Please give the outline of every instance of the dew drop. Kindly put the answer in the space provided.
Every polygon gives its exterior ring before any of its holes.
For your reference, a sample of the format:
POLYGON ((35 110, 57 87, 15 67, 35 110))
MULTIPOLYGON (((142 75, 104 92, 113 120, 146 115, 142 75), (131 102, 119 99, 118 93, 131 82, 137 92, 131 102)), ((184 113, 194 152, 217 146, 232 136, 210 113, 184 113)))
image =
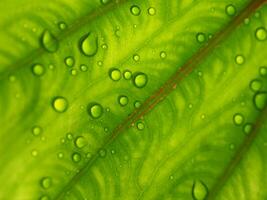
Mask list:
POLYGON ((100 104, 96 103, 90 103, 88 106, 88 112, 90 116, 94 119, 97 119, 101 117, 103 113, 103 108, 100 104))
POLYGON ((239 126, 239 125, 243 124, 244 120, 244 118, 242 114, 238 113, 236 113, 233 117, 233 121, 235 125, 239 126))
POLYGON ((95 34, 91 33, 87 33, 87 34, 83 36, 80 40, 80 46, 79 44, 80 50, 84 55, 89 57, 93 56, 97 53, 98 49, 98 38, 95 34))
POLYGON ((252 130, 253 126, 251 123, 246 123, 243 127, 243 131, 245 134, 249 134, 252 130))
POLYGON ((208 191, 208 187, 201 181, 195 181, 192 188, 192 196, 194 200, 203 200, 207 197, 208 191))
POLYGON ((66 57, 64 61, 66 65, 66 66, 71 67, 73 67, 75 62, 74 58, 70 56, 68 57, 66 57))
POLYGON ((260 93, 256 93, 253 100, 254 102, 255 107, 259 110, 263 110, 265 107, 267 103, 267 92, 258 92, 260 93))
POLYGON ((32 128, 32 134, 35 136, 37 136, 41 134, 42 130, 43 129, 39 126, 35 126, 33 127, 32 128))
POLYGON ((52 183, 52 181, 51 177, 45 177, 43 178, 42 178, 40 182, 41 186, 45 189, 49 189, 47 188, 51 187, 52 183))
POLYGON ((66 137, 68 140, 72 140, 73 139, 73 135, 71 133, 67 133, 66 137))
POLYGON ((154 16, 156 13, 156 9, 152 7, 148 8, 148 14, 152 16, 154 16))
POLYGON ((196 38, 197 42, 202 43, 206 41, 206 37, 205 34, 200 32, 201 33, 197 33, 196 38))
POLYGON ((59 46, 59 43, 55 36, 48 30, 45 30, 42 35, 41 39, 41 43, 44 49, 49 52, 51 53, 56 52, 59 46))
POLYGON ((86 140, 83 136, 80 136, 76 138, 75 142, 75 146, 78 148, 82 148, 87 145, 87 141, 86 140))
POLYGON ((137 72, 139 73, 136 73, 133 79, 133 81, 134 85, 138 88, 142 88, 145 87, 148 81, 148 79, 147 75, 141 72, 137 72))
POLYGON ((126 70, 123 72, 123 76, 125 80, 130 80, 132 77, 132 72, 128 70, 126 70))
POLYGON ((234 16, 236 13, 236 9, 234 5, 230 4, 226 6, 225 10, 226 14, 230 16, 234 16))
POLYGON ((39 64, 34 64, 32 67, 32 73, 37 76, 41 76, 45 73, 45 69, 43 65, 39 64))
POLYGON ((55 98, 54 99, 52 105, 53 109, 57 112, 62 113, 66 111, 68 107, 68 102, 66 98, 60 96, 55 98))
POLYGON ((35 157, 38 155, 38 152, 35 148, 34 150, 32 150, 31 154, 34 158, 35 157))
POLYGON ((144 123, 142 122, 137 122, 136 126, 138 130, 143 130, 145 127, 144 123))
POLYGON ((77 163, 81 161, 81 155, 78 153, 76 152, 72 154, 72 158, 73 162, 77 163))
POLYGON ((260 89, 261 91, 262 86, 262 84, 261 80, 260 80, 254 79, 256 80, 252 80, 250 84, 250 89, 255 92, 259 91, 260 89))
POLYGON ((64 22, 59 22, 58 26, 60 30, 65 30, 67 27, 66 23, 64 22))
POLYGON ((235 60, 236 64, 241 65, 245 62, 245 59, 243 55, 237 55, 235 58, 235 60))
POLYGON ((104 149, 100 149, 99 152, 100 157, 105 157, 106 155, 106 150, 104 149))
POLYGON ((103 62, 102 61, 98 61, 97 64, 98 66, 102 66, 103 64, 103 62))
POLYGON ((78 73, 76 69, 71 69, 70 74, 74 76, 78 74, 76 73, 78 73))
POLYGON ((265 66, 259 68, 259 74, 262 76, 266 76, 267 74, 267 67, 263 67, 265 66))
POLYGON ((134 54, 133 56, 133 60, 136 62, 138 62, 140 60, 140 56, 138 54, 134 54))
POLYGON ((123 95, 122 95, 118 97, 118 101, 121 106, 126 106, 128 104, 128 100, 129 101, 127 96, 123 95))
POLYGON ((39 200, 50 200, 50 198, 46 195, 44 195, 40 197, 39 200))
POLYGON ((112 149, 111 152, 111 154, 115 154, 116 152, 116 151, 112 149))
POLYGON ((244 24, 247 25, 250 23, 250 19, 249 18, 245 18, 244 20, 244 24))
POLYGON ((82 64, 81 66, 80 64, 80 69, 82 72, 86 72, 88 69, 88 67, 86 65, 82 64))
POLYGON ((110 78, 114 81, 119 81, 121 78, 121 71, 120 70, 116 68, 113 68, 109 70, 109 74, 110 78))
POLYGON ((61 159, 65 156, 64 155, 62 152, 59 152, 57 155, 58 158, 61 159))
POLYGON ((260 41, 263 41, 267 39, 267 30, 263 27, 259 27, 261 28, 257 28, 255 34, 256 38, 260 41))
POLYGON ((134 107, 137 108, 139 108, 141 106, 141 102, 139 101, 135 101, 134 103, 134 107))
POLYGON ((11 75, 8 77, 10 82, 15 82, 16 78, 14 75, 11 75))
POLYGON ((165 59, 167 57, 167 53, 165 51, 161 51, 160 53, 160 57, 161 59, 165 59))
POLYGON ((101 0, 99 1, 103 4, 107 4, 110 0, 101 0))
POLYGON ((130 12, 133 14, 131 15, 138 16, 139 16, 141 12, 141 10, 137 5, 133 5, 132 7, 131 5, 130 12))
POLYGON ((230 151, 231 150, 234 150, 235 148, 235 144, 231 143, 229 146, 230 151))

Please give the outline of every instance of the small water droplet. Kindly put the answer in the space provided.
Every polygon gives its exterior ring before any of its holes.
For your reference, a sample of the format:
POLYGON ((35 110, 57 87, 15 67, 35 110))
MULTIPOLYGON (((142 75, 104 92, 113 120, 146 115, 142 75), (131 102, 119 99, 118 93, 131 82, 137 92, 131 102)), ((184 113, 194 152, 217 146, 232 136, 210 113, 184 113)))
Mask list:
POLYGON ((250 19, 249 18, 245 18, 244 20, 244 24, 247 25, 250 23, 250 19))
POLYGON ((103 113, 103 108, 100 104, 96 103, 90 103, 88 106, 88 112, 91 117, 95 119, 97 119, 101 117, 103 113))
POLYGON ((9 75, 9 77, 8 77, 10 82, 15 82, 16 78, 14 75, 9 75))
POLYGON ((131 5, 130 12, 133 14, 131 15, 138 16, 139 16, 141 12, 141 10, 137 5, 133 5, 132 7, 131 5))
POLYGON ((116 151, 112 149, 111 152, 111 154, 115 154, 116 152, 116 151))
POLYGON ((204 182, 197 180, 199 181, 194 181, 192 189, 192 196, 194 200, 203 200, 207 197, 208 193, 208 188, 204 183, 204 182))
POLYGON ((138 54, 134 54, 133 56, 133 60, 137 62, 140 60, 140 56, 138 54))
POLYGON ((82 72, 86 72, 88 69, 88 67, 86 65, 82 64, 81 66, 80 64, 80 69, 82 72))
POLYGON ((43 178, 42 178, 40 182, 41 186, 45 189, 49 189, 47 188, 51 187, 52 183, 52 181, 51 177, 45 177, 43 178))
POLYGON ((72 154, 72 158, 73 162, 77 163, 81 161, 81 155, 78 153, 76 152, 72 154))
POLYGON ((93 56, 97 53, 98 49, 98 37, 93 33, 89 33, 85 34, 80 40, 80 43, 79 48, 80 46, 80 51, 86 56, 90 57, 93 56))
POLYGON ((100 149, 99 152, 100 157, 105 157, 106 155, 106 150, 104 149, 100 149))
POLYGON ((259 70, 259 74, 262 76, 266 76, 267 74, 267 67, 263 66, 264 67, 260 67, 259 70))
POLYGON ((128 70, 126 70, 123 72, 123 76, 125 80, 130 80, 132 77, 132 72, 128 70))
POLYGON ((48 30, 45 30, 42 35, 41 39, 41 43, 44 49, 49 52, 51 53, 56 52, 59 46, 59 43, 55 36, 48 30))
POLYGON ((102 61, 98 61, 97 64, 98 66, 102 66, 103 64, 103 62, 102 61))
POLYGON ((121 71, 120 70, 116 68, 113 68, 109 70, 109 74, 110 78, 114 81, 119 81, 121 78, 121 71))
POLYGON ((247 123, 243 126, 243 130, 245 134, 249 134, 252 130, 253 126, 251 123, 247 123))
POLYGON ((42 195, 44 196, 41 196, 39 200, 50 200, 50 198, 46 195, 42 195))
POLYGON ((101 0, 99 1, 103 4, 107 4, 110 0, 101 0))
POLYGON ((34 158, 35 157, 38 155, 38 152, 35 148, 34 150, 32 150, 31 154, 34 158))
POLYGON ((262 84, 261 80, 260 80, 254 79, 256 80, 252 80, 250 83, 250 89, 255 92, 259 91, 260 89, 261 91, 262 85, 262 84))
POLYGON ((234 16, 236 13, 236 9, 234 5, 230 4, 226 6, 225 10, 226 14, 230 16, 234 16))
POLYGON ((62 152, 59 152, 57 155, 58 158, 61 159, 65 156, 64 155, 62 152))
POLYGON ((107 49, 108 47, 108 45, 107 44, 103 44, 101 45, 102 49, 107 49))
POLYGON ((167 57, 167 53, 165 51, 161 51, 160 53, 160 57, 161 59, 165 59, 167 57))
POLYGON ((65 22, 60 22, 59 21, 58 26, 60 30, 64 30, 68 27, 67 26, 65 22))
POLYGON ((37 126, 32 127, 32 134, 35 136, 37 136, 41 134, 42 130, 42 128, 41 127, 36 125, 37 126))
POLYGON ((70 74, 73 76, 77 75, 78 71, 75 69, 71 69, 70 74))
POLYGON ((92 153, 88 152, 86 155, 87 158, 91 158, 92 157, 92 153))
POLYGON ((128 104, 128 100, 129 101, 127 96, 123 95, 122 95, 118 97, 118 101, 121 106, 126 106, 128 104))
POLYGON ((152 16, 154 16, 156 13, 156 9, 154 7, 150 7, 149 9, 148 7, 148 14, 152 16))
POLYGON ((147 75, 141 72, 139 72, 135 74, 133 80, 134 85, 138 88, 142 88, 145 87, 148 81, 148 79, 147 75))
POLYGON ((75 146, 78 148, 82 148, 87 145, 87 141, 86 140, 83 136, 80 136, 76 138, 75 142, 75 146))
POLYGON ((32 73, 37 76, 41 76, 45 73, 45 69, 43 65, 39 64, 34 64, 32 67, 32 73))
POLYGON ((197 42, 202 43, 206 41, 206 35, 205 34, 200 32, 201 33, 197 33, 196 38, 197 42))
POLYGON ((136 126, 138 130, 143 130, 145 127, 144 123, 142 122, 137 122, 136 126))
POLYGON ((255 107, 259 110, 263 110, 265 107, 267 103, 267 92, 260 92, 255 94, 253 99, 255 107))
POLYGON ((231 143, 229 146, 230 151, 231 150, 234 150, 235 148, 235 144, 231 143))
POLYGON ((134 103, 134 107, 137 108, 139 108, 141 106, 141 102, 139 101, 135 101, 134 103))
POLYGON ((239 125, 243 124, 244 120, 244 118, 242 114, 238 113, 236 113, 233 117, 233 121, 235 125, 239 126, 239 125))
POLYGON ((74 58, 70 56, 68 57, 66 57, 64 61, 66 65, 66 66, 71 67, 73 67, 75 62, 74 58))
POLYGON ((245 62, 245 59, 243 55, 237 55, 235 58, 235 60, 236 64, 241 65, 245 62))
POLYGON ((267 30, 263 27, 259 27, 261 28, 257 28, 255 34, 256 38, 260 41, 263 41, 267 39, 267 30))
POLYGON ((256 11, 254 15, 256 18, 260 18, 261 15, 259 11, 258 11, 257 12, 256 11))
POLYGON ((73 135, 71 133, 67 133, 66 137, 67 137, 68 140, 72 140, 73 139, 73 135))

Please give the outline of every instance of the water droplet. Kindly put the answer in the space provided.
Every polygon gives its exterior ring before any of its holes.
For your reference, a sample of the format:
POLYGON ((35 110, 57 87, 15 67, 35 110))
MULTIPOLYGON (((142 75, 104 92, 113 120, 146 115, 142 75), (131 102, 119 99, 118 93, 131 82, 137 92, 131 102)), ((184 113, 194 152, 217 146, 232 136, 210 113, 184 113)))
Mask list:
POLYGON ((51 53, 55 52, 55 50, 56 52, 59 46, 58 40, 56 38, 50 31, 46 30, 45 30, 42 35, 41 42, 42 45, 45 50, 51 53))
POLYGON ((235 125, 239 126, 239 125, 243 124, 244 120, 244 118, 242 114, 238 113, 236 113, 233 117, 233 121, 235 125))
POLYGON ((42 195, 44 196, 41 196, 39 200, 50 200, 50 198, 46 195, 42 195))
POLYGON ((88 112, 91 117, 95 119, 97 119, 101 117, 103 113, 103 108, 100 104, 96 103, 90 103, 88 106, 88 112))
POLYGON ((102 66, 103 64, 103 62, 102 61, 98 61, 97 64, 98 66, 102 66))
POLYGON ((81 66, 80 64, 80 69, 82 72, 86 72, 88 69, 88 67, 86 65, 82 64, 81 66))
POLYGON ((260 41, 263 41, 267 39, 267 30, 263 27, 259 27, 261 28, 257 28, 255 34, 256 38, 260 41))
POLYGON ((101 48, 102 46, 102 49, 107 49, 108 48, 107 44, 102 44, 101 48))
POLYGON ((106 150, 104 149, 100 149, 99 152, 100 157, 105 157, 106 155, 106 150))
POLYGON ((92 157, 92 153, 88 152, 86 155, 87 158, 91 158, 92 157))
POLYGON ((253 126, 251 123, 246 123, 243 128, 243 130, 245 134, 249 134, 252 130, 253 126))
POLYGON ((230 4, 226 6, 225 10, 226 14, 230 16, 234 16, 236 13, 236 9, 234 5, 230 4))
POLYGON ((256 94, 255 93, 254 99, 253 99, 255 107, 259 110, 260 110, 264 109, 267 103, 267 92, 260 92, 256 94))
POLYGON ((260 89, 261 91, 262 86, 262 84, 261 80, 260 80, 254 79, 256 80, 252 80, 250 84, 250 89, 255 92, 259 91, 260 89))
POLYGON ((173 174, 172 176, 171 174, 169 177, 170 180, 173 180, 174 178, 173 174))
POLYGON ((132 72, 128 70, 126 70, 123 72, 123 76, 125 80, 130 80, 132 77, 132 72))
POLYGON ((139 101, 135 101, 134 103, 134 107, 137 108, 139 108, 141 106, 141 102, 139 101))
POLYGON ((73 162, 77 163, 81 161, 81 155, 78 153, 76 152, 72 154, 72 158, 73 162))
POLYGON ((203 200, 207 197, 208 191, 208 187, 201 181, 195 181, 192 188, 192 196, 194 200, 203 200))
POLYGON ((267 74, 267 67, 260 67, 259 70, 259 74, 262 76, 266 76, 267 74))
POLYGON ((133 81, 134 85, 138 88, 142 88, 145 87, 148 81, 148 79, 147 75, 141 72, 137 72, 139 73, 136 73, 133 79, 133 81))
POLYGON ((45 177, 43 178, 42 178, 40 183, 41 185, 44 189, 49 189, 47 188, 51 187, 52 183, 52 181, 51 177, 45 177))
POLYGON ((53 107, 56 112, 62 113, 66 111, 68 107, 68 102, 66 98, 62 97, 58 96, 60 97, 55 97, 52 104, 53 107))
POLYGON ((83 136, 80 136, 76 138, 75 143, 76 147, 78 148, 82 148, 87 145, 87 141, 86 140, 83 136))
POLYGON ((231 143, 229 146, 230 151, 231 150, 235 149, 235 144, 231 143))
POLYGON ((205 34, 200 32, 201 33, 197 33, 196 38, 197 42, 202 43, 206 41, 206 37, 205 34))
POLYGON ((127 96, 123 95, 122 95, 118 97, 118 101, 121 106, 126 106, 128 104, 128 100, 129 101, 127 96))
POLYGON ((253 15, 257 18, 260 18, 261 15, 259 11, 258 11, 253 15))
POLYGON ((235 60, 236 64, 241 65, 245 62, 245 59, 243 55, 237 55, 235 58, 235 60))
POLYGON ((66 137, 67 137, 68 140, 72 140, 73 139, 73 135, 71 133, 67 133, 66 137))
POLYGON ((143 130, 145 127, 144 123, 142 122, 137 122, 136 126, 138 130, 143 130))
POLYGON ((43 129, 39 126, 34 126, 32 129, 32 134, 35 136, 37 136, 41 134, 42 130, 43 129))
POLYGON ((244 24, 247 25, 250 23, 250 19, 249 18, 245 18, 244 20, 244 24))
POLYGON ((161 51, 160 54, 161 59, 165 59, 167 57, 167 53, 165 51, 161 51))
POLYGON ((78 74, 76 73, 78 73, 76 69, 71 69, 70 74, 74 76, 78 74))
POLYGON ((58 158, 61 159, 65 156, 64 155, 62 152, 59 152, 57 155, 58 158))
POLYGON ((133 56, 133 60, 137 62, 140 60, 140 56, 138 54, 134 54, 133 56))
POLYGON ((116 151, 112 149, 111 152, 111 154, 115 154, 116 152, 116 151))
POLYGON ((101 0, 99 1, 103 4, 107 4, 110 0, 101 0))
POLYGON ((64 30, 68 27, 67 26, 65 22, 60 22, 59 21, 58 26, 60 30, 64 30))
POLYGON ((109 74, 110 78, 114 81, 119 81, 121 78, 121 71, 120 70, 116 68, 113 68, 109 70, 109 74))
POLYGON ((75 62, 74 58, 70 56, 68 57, 66 57, 65 60, 65 64, 69 67, 73 67, 75 62))
POLYGON ((16 78, 14 75, 10 75, 9 77, 9 81, 12 82, 13 82, 17 79, 16 78))
POLYGON ((82 37, 80 41, 80 45, 79 46, 81 51, 85 56, 89 56, 89 57, 93 56, 97 53, 98 47, 98 38, 95 34, 91 33, 88 33, 82 37))
POLYGON ((141 10, 137 5, 133 5, 132 7, 131 5, 130 12, 135 16, 139 16, 141 12, 141 10))
POLYGON ((43 65, 39 64, 34 64, 32 67, 32 73, 37 76, 41 76, 45 73, 45 69, 43 65))
POLYGON ((38 155, 38 152, 35 148, 34 150, 32 150, 31 154, 34 158, 35 157, 38 155))
POLYGON ((156 9, 152 7, 148 8, 148 14, 152 16, 154 16, 156 13, 156 9))

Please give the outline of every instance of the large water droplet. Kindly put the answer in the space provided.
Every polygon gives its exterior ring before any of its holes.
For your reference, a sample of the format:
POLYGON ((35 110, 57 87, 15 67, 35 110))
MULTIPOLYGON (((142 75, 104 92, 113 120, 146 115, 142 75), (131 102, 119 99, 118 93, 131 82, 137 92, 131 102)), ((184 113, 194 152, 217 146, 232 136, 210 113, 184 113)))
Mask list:
POLYGON ((236 14, 236 9, 234 5, 230 4, 226 6, 225 11, 227 15, 232 16, 236 14))
POLYGON ((127 96, 123 95, 122 95, 118 97, 118 101, 121 106, 126 106, 128 104, 128 100, 129 101, 127 96))
POLYGON ((52 181, 51 177, 45 177, 43 178, 42 178, 40 183, 41 185, 44 189, 49 189, 47 188, 51 187, 52 183, 52 181))
POLYGON ((195 181, 192 188, 192 196, 194 200, 203 200, 207 197, 208 193, 208 187, 201 181, 195 181))
POLYGON ((267 92, 260 92, 256 94, 255 93, 254 99, 253 99, 255 107, 259 110, 260 110, 264 109, 267 103, 267 92))
POLYGON ((88 112, 91 117, 95 119, 97 119, 101 117, 103 113, 103 108, 100 104, 96 103, 90 103, 88 106, 88 112))
POLYGON ((37 136, 41 134, 42 130, 43 129, 39 126, 34 126, 32 129, 32 134, 35 136, 37 136))
POLYGON ((239 126, 240 125, 244 122, 244 118, 242 114, 238 113, 237 113, 233 116, 233 120, 234 124, 239 126))
POLYGON ((133 79, 133 82, 136 87, 141 88, 145 87, 148 81, 148 79, 147 75, 141 72, 137 72, 139 73, 136 73, 133 79))
POLYGON ((235 58, 235 60, 236 64, 241 65, 245 62, 245 59, 243 55, 237 55, 235 58))
POLYGON ((79 46, 81 51, 85 56, 89 56, 89 57, 93 56, 97 53, 98 47, 98 37, 93 33, 88 33, 82 37, 80 41, 80 45, 79 46))
POLYGON ((53 103, 52 101, 52 106, 56 112, 62 113, 66 111, 68 107, 68 102, 66 98, 62 97, 59 96, 59 97, 54 98, 53 103))
POLYGON ((74 58, 70 56, 69 56, 67 57, 66 57, 64 61, 67 66, 69 67, 73 67, 75 62, 74 58))
POLYGON ((130 12, 135 16, 139 16, 141 12, 141 10, 137 5, 133 5, 132 7, 131 5, 130 12))
POLYGON ((45 30, 42 35, 41 39, 41 43, 44 49, 48 51, 49 52, 53 53, 53 52, 57 51, 58 47, 59 47, 59 43, 55 36, 48 30, 45 30))
POLYGON ((72 158, 73 162, 76 162, 77 163, 81 161, 81 155, 78 153, 76 152, 72 154, 72 158))
POLYGON ((197 33, 196 38, 199 43, 202 43, 206 41, 206 35, 203 33, 197 33))
POLYGON ((87 145, 87 141, 86 140, 83 136, 80 136, 76 138, 75 143, 76 147, 81 148, 82 148, 87 145))
POLYGON ((257 28, 255 34, 256 38, 260 41, 263 41, 267 39, 267 30, 263 27, 259 27, 261 28, 257 28))
POLYGON ((260 90, 261 90, 262 86, 262 84, 261 80, 252 80, 250 84, 250 89, 255 92, 256 92, 260 90))
POLYGON ((45 69, 43 65, 39 64, 34 64, 32 67, 32 73, 37 76, 41 76, 45 73, 45 69))
POLYGON ((113 68, 109 70, 109 74, 110 78, 114 81, 117 81, 121 79, 121 71, 120 70, 116 68, 113 68))

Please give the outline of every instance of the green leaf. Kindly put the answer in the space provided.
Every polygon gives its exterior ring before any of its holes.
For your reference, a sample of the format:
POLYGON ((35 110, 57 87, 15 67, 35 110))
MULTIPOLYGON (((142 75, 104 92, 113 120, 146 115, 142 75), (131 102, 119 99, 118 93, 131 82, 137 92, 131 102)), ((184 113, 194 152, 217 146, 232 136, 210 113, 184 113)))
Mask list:
POLYGON ((75 1, 61 0, 56 1, 2 0, 0 6, 0 121, 1 125, 0 136, 1 141, 0 150, 0 178, 1 182, 0 199, 30 200, 35 199, 45 200, 52 199, 165 199, 223 199, 227 200, 246 199, 261 200, 266 199, 267 162, 265 154, 267 153, 266 119, 267 115, 267 8, 265 0, 220 0, 188 0, 174 1, 152 0, 148 1, 108 0, 75 1))

